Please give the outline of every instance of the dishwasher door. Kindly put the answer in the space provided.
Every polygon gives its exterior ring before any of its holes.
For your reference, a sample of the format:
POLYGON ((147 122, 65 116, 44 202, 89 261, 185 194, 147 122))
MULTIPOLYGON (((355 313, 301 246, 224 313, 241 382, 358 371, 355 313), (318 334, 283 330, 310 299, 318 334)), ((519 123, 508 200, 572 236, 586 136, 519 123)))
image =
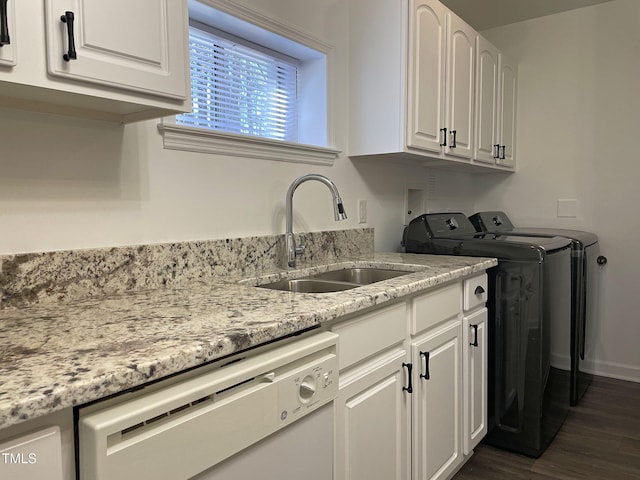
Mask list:
POLYGON ((249 479, 272 480, 333 480, 333 402, 322 407, 287 427, 277 432, 208 470, 194 477, 193 480, 232 480, 249 479))
MULTIPOLYGON (((296 463, 303 465, 313 461, 317 450, 332 451, 332 431, 327 434, 326 428, 332 428, 333 420, 314 413, 329 412, 338 388, 337 335, 324 331, 257 354, 230 360, 229 364, 201 374, 191 374, 184 380, 172 378, 168 385, 154 385, 120 401, 116 398, 80 410, 78 416, 78 438, 79 480, 107 480, 133 478, 137 480, 172 480, 187 479, 210 473, 200 478, 253 478, 218 474, 216 468, 254 468, 260 478, 264 478, 265 458, 276 454, 274 468, 296 463), (296 446, 292 452, 280 445, 296 446), (259 456, 260 449, 268 452, 259 456)), ((286 473, 281 476, 274 470, 273 478, 293 478, 286 473)), ((332 471, 331 455, 326 466, 332 471)), ((318 478, 330 480, 332 473, 318 478)))

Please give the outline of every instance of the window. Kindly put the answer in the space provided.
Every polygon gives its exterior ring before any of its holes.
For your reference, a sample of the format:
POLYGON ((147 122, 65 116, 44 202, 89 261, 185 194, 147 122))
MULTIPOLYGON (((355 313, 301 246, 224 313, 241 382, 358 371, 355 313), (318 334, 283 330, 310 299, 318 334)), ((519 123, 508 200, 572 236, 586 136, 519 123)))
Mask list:
POLYGON ((326 165, 332 165, 340 151, 328 146, 331 142, 328 66, 331 46, 294 27, 238 4, 224 0, 189 0, 191 73, 193 104, 191 113, 165 119, 158 127, 162 135, 164 148, 217 154, 326 165))
POLYGON ((226 132, 256 136, 293 142, 297 142, 297 79, 298 61, 267 49, 225 36, 221 33, 192 26, 190 30, 190 65, 192 89, 192 112, 177 116, 177 124, 213 129, 226 132))

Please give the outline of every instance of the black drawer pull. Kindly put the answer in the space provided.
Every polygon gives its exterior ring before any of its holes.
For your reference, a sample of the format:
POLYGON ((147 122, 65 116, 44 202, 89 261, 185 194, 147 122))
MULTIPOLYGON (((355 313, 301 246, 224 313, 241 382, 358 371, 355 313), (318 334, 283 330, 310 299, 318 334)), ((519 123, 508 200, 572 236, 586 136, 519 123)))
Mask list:
POLYGON ((74 30, 74 13, 70 11, 66 11, 65 14, 60 17, 61 21, 67 25, 68 47, 68 52, 63 55, 63 59, 68 62, 73 59, 77 59, 77 54, 75 49, 74 30))
POLYGON ((450 148, 456 148, 457 146, 457 130, 451 130, 452 138, 452 142, 450 146, 450 148))
POLYGON ((474 347, 478 347, 479 346, 478 341, 478 326, 477 324, 475 325, 470 325, 470 329, 471 327, 474 331, 474 341, 469 343, 471 344, 470 345, 474 347))
POLYGON ((408 386, 406 387, 403 386, 402 391, 407 391, 410 395, 413 391, 412 384, 412 364, 410 363, 402 363, 402 366, 407 368, 408 374, 408 386))
POLYGON ((502 152, 499 158, 499 159, 503 160, 506 159, 506 145, 503 145, 499 148, 501 148, 502 152))
POLYGON ((4 45, 10 44, 10 38, 8 25, 7 2, 9 0, 0 0, 0 47, 4 45))
POLYGON ((476 295, 480 295, 484 293, 485 293, 485 289, 481 286, 477 286, 474 291, 475 296, 476 295))
POLYGON ((493 147, 493 158, 495 159, 499 159, 500 157, 500 153, 499 155, 500 149, 500 145, 498 144, 494 144, 493 147))
POLYGON ((425 372, 424 374, 420 374, 420 378, 427 380, 431 379, 430 378, 429 363, 430 353, 428 352, 424 352, 420 351, 419 353, 421 357, 424 357, 425 361, 425 372))
POLYGON ((607 257, 603 256, 599 256, 598 255, 597 260, 598 265, 603 265, 607 264, 608 260, 607 257))

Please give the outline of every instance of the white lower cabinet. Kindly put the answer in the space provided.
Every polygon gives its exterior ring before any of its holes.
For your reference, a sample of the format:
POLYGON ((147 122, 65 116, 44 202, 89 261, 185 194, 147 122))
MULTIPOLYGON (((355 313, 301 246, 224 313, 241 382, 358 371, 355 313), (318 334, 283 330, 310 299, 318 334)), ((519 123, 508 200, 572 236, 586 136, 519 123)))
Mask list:
POLYGON ((469 316, 465 316, 463 322, 463 360, 464 364, 463 375, 464 421, 465 430, 463 435, 465 455, 469 455, 487 432, 487 390, 488 386, 487 367, 488 318, 486 307, 469 316))
POLYGON ((335 447, 335 479, 366 480, 378 479, 391 480, 404 480, 409 478, 408 457, 408 399, 404 388, 406 380, 406 371, 403 366, 406 357, 404 349, 397 349, 376 360, 348 374, 341 376, 339 395, 335 402, 335 416, 337 425, 335 447))
POLYGON ((462 450, 461 427, 462 388, 461 371, 462 354, 461 347, 461 323, 458 317, 439 328, 435 328, 412 342, 412 361, 416 368, 414 377, 416 384, 414 390, 412 404, 413 430, 413 464, 414 478, 422 480, 436 480, 448 478, 457 471, 463 460, 462 450))
POLYGON ((338 340, 340 374, 338 395, 334 403, 335 409, 334 480, 404 480, 410 478, 409 450, 410 434, 409 416, 410 400, 406 389, 409 381, 404 343, 406 336, 406 302, 399 302, 392 305, 344 320, 334 325, 331 329, 340 336, 338 340))
POLYGON ((486 275, 480 275, 437 288, 369 313, 337 321, 331 329, 339 335, 340 372, 338 397, 335 402, 335 480, 446 480, 451 478, 469 457, 473 449, 486 433, 487 405, 487 344, 486 275))

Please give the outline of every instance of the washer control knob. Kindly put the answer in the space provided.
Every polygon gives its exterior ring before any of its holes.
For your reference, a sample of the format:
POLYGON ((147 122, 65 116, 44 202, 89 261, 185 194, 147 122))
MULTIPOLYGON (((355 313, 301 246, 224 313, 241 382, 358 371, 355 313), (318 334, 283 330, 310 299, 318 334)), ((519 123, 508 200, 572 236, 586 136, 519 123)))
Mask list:
POLYGON ((317 387, 316 383, 316 379, 310 375, 307 375, 302 381, 299 386, 299 397, 302 402, 305 403, 309 402, 312 399, 316 392, 317 387))

